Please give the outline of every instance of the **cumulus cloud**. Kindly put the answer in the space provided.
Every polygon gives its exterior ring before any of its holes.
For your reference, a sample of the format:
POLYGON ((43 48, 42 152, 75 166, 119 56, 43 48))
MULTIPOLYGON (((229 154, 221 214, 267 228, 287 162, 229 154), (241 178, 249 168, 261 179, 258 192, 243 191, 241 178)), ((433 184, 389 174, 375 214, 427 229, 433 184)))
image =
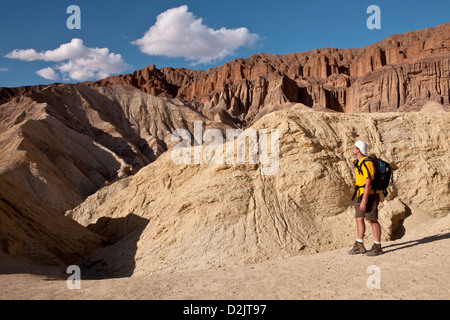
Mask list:
POLYGON ((6 55, 7 58, 23 60, 24 61, 34 61, 61 62, 57 65, 39 70, 35 73, 46 79, 55 80, 60 77, 55 70, 59 71, 63 79, 70 80, 84 81, 90 79, 100 79, 115 73, 119 73, 124 71, 129 68, 120 54, 110 53, 108 48, 92 48, 86 47, 81 39, 73 38, 70 43, 66 43, 53 50, 49 50, 42 52, 38 52, 34 49, 14 50, 6 55))
POLYGON ((161 55, 169 57, 182 57, 193 62, 195 64, 208 63, 225 57, 234 54, 235 50, 242 46, 254 44, 259 38, 257 34, 250 33, 247 28, 227 29, 223 27, 219 30, 215 30, 205 25, 201 18, 195 17, 193 13, 189 12, 187 6, 185 5, 176 8, 170 9, 158 15, 156 23, 141 38, 131 43, 139 46, 141 51, 149 55, 161 55))
POLYGON ((59 78, 59 77, 54 70, 50 67, 42 69, 40 69, 35 73, 42 77, 49 80, 58 80, 59 78))

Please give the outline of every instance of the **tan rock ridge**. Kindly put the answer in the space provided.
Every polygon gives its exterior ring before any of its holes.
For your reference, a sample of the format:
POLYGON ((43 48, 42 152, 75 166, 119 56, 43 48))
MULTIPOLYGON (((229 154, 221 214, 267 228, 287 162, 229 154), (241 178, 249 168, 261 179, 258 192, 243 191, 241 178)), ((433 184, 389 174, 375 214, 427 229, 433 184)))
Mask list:
POLYGON ((395 166, 394 183, 387 198, 380 204, 380 219, 383 229, 383 241, 394 237, 405 216, 415 216, 418 211, 423 210, 436 217, 446 217, 450 208, 449 188, 450 168, 448 164, 449 140, 449 113, 418 113, 352 114, 304 112, 302 105, 292 109, 270 113, 246 130, 279 129, 279 170, 273 175, 262 175, 263 164, 205 164, 177 165, 172 160, 169 151, 123 183, 105 187, 67 214, 81 224, 92 228, 98 224, 102 226, 101 235, 120 233, 123 237, 113 245, 95 252, 86 262, 98 276, 124 276, 174 272, 262 262, 349 246, 355 238, 354 211, 351 199, 354 182, 354 157, 351 152, 354 141, 360 138, 368 141, 371 155, 380 156, 395 166), (137 221, 136 216, 142 219, 135 223, 124 223, 120 228, 115 221, 137 221), (130 259, 121 259, 131 250, 135 256, 130 259))

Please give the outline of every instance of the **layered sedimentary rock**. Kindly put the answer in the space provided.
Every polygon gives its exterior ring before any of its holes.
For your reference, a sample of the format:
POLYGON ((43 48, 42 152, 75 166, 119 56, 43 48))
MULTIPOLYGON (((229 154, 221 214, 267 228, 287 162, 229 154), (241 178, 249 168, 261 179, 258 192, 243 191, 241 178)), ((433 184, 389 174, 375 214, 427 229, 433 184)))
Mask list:
POLYGON ((367 112, 387 111, 391 110, 416 111, 425 103, 429 101, 437 102, 449 106, 450 58, 443 59, 433 58, 429 58, 426 60, 409 64, 405 63, 400 65, 392 66, 390 70, 382 69, 372 72, 357 80, 348 91, 348 106, 349 111, 358 112, 362 111, 367 112))

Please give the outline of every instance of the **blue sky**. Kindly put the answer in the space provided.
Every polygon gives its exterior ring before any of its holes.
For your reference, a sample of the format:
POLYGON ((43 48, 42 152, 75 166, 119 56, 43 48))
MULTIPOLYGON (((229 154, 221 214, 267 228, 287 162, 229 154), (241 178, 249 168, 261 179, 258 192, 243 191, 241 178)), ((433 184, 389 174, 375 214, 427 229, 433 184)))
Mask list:
POLYGON ((430 27, 449 22, 450 0, 411 1, 357 0, 335 1, 283 0, 274 1, 264 0, 194 0, 190 1, 166 0, 88 1, 80 0, 30 1, 2 2, 0 25, 1 38, 0 53, 0 87, 11 87, 59 82, 75 82, 98 79, 109 75, 130 73, 153 63, 158 69, 166 66, 196 69, 207 69, 237 58, 244 58, 260 52, 283 54, 327 47, 346 48, 358 48, 381 40, 391 35, 430 27), (365 12, 370 5, 377 5, 381 10, 381 29, 367 29, 366 22, 370 15, 365 12), (77 5, 81 11, 81 29, 68 29, 66 22, 71 15, 65 12, 70 5, 77 5))

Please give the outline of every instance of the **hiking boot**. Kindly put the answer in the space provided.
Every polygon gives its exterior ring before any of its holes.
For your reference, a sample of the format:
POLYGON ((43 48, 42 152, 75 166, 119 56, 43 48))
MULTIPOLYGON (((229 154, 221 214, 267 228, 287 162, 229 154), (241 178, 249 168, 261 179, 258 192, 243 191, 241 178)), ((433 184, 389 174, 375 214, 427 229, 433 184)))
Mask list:
POLYGON ((357 241, 356 241, 353 247, 349 252, 348 250, 348 254, 353 255, 359 254, 363 254, 367 252, 367 251, 364 246, 364 244, 357 241))
POLYGON ((375 256, 383 254, 384 252, 382 251, 381 244, 376 244, 374 243, 371 249, 365 254, 368 256, 375 256))

